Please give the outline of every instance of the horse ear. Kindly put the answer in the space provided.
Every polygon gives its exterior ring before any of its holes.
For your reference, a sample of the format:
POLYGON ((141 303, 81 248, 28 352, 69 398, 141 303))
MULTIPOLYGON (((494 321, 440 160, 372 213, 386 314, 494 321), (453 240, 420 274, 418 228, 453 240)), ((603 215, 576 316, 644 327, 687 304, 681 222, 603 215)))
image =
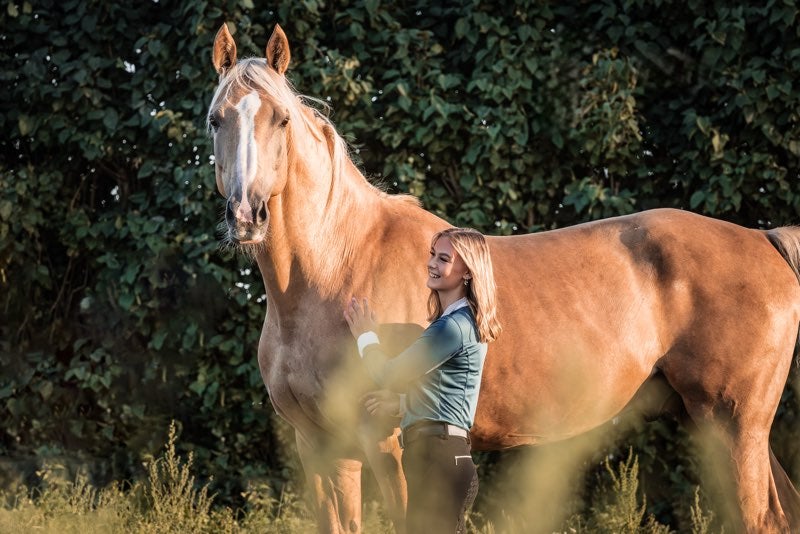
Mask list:
POLYGON ((223 23, 216 35, 214 43, 212 61, 215 69, 221 77, 236 64, 237 56, 237 52, 235 43, 227 28, 227 25, 223 23))
POLYGON ((291 58, 288 40, 284 32, 280 26, 276 24, 273 32, 268 42, 266 50, 266 56, 268 65, 282 75, 286 72, 291 58))

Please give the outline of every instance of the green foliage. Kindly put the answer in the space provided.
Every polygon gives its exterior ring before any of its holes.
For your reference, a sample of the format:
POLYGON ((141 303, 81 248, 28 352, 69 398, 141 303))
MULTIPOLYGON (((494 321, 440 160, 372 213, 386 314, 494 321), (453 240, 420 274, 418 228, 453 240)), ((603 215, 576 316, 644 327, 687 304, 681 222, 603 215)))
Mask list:
POLYGON ((639 480, 639 468, 638 459, 630 449, 627 459, 619 463, 616 472, 611 466, 609 458, 605 461, 604 466, 610 479, 609 488, 603 488, 596 498, 599 502, 593 506, 591 515, 587 525, 589 531, 601 533, 626 533, 633 534, 641 532, 655 533, 668 533, 669 529, 658 523, 652 515, 647 515, 645 502, 641 502, 638 494, 639 480))
POLYGON ((280 474, 282 466, 254 460, 274 446, 267 402, 254 354, 264 310, 261 283, 248 264, 219 252, 215 232, 219 209, 203 116, 213 83, 212 69, 195 58, 207 55, 215 27, 225 18, 242 19, 243 11, 231 3, 230 10, 198 4, 175 6, 153 3, 132 7, 112 2, 44 1, 3 12, 2 56, 7 63, 2 75, 9 94, 0 107, 0 122, 13 134, 3 140, 0 164, 0 280, 2 286, 0 413, 6 422, 0 440, 4 454, 76 455, 78 462, 92 463, 94 474, 106 479, 140 474, 141 459, 155 451, 167 421, 177 416, 194 435, 189 438, 197 461, 216 473, 223 488, 240 485, 239 477, 280 474))
MULTIPOLYGON (((723 1, 627 0, 621 2, 496 4, 465 0, 435 6, 427 2, 282 2, 270 11, 248 1, 127 3, 114 0, 17 0, 0 9, 0 81, 5 89, 0 111, 0 311, 0 454, 9 459, 62 458, 69 473, 85 463, 96 483, 146 476, 140 464, 158 450, 168 421, 178 419, 184 429, 182 442, 221 502, 238 501, 253 481, 281 488, 294 474, 283 431, 269 406, 255 357, 265 306, 259 272, 245 261, 218 250, 216 230, 222 205, 216 192, 204 116, 216 80, 209 61, 213 35, 227 20, 243 56, 261 55, 274 23, 282 24, 292 44, 290 77, 301 92, 330 101, 337 124, 366 174, 393 190, 418 194, 427 208, 457 223, 500 235, 533 231, 659 206, 687 208, 755 227, 797 222, 800 205, 797 184, 800 161, 800 99, 794 73, 800 69, 800 43, 795 2, 778 0, 759 6, 732 6, 723 1)), ((633 437, 651 513, 672 523, 689 524, 679 505, 699 482, 671 428, 659 422, 633 437)), ((796 396, 788 392, 780 406, 776 452, 792 456, 790 476, 800 473, 795 443, 796 396)))
MULTIPOLYGON (((610 458, 606 458, 603 463, 603 475, 594 489, 591 501, 583 515, 576 514, 565 523, 566 532, 652 534, 668 534, 673 531, 646 511, 646 496, 640 495, 639 482, 639 466, 638 457, 629 449, 627 458, 617 464, 616 470, 612 467, 610 458)), ((703 507, 700 497, 700 487, 695 487, 693 504, 689 512, 691 519, 691 533, 696 534, 707 534, 715 532, 712 528, 714 514, 703 507)))

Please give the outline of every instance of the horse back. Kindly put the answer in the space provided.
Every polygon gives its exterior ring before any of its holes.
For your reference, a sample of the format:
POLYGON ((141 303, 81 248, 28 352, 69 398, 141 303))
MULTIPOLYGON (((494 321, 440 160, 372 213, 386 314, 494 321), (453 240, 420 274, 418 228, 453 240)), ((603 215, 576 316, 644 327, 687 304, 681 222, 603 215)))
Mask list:
POLYGON ((719 380, 736 371, 736 354, 762 346, 783 344, 789 330, 796 336, 800 295, 800 286, 791 268, 763 232, 678 210, 659 209, 536 234, 490 239, 498 291, 499 313, 504 333, 489 347, 475 431, 477 447, 501 447, 550 441, 575 435, 600 425, 621 411, 648 378, 664 368, 717 360, 719 380))

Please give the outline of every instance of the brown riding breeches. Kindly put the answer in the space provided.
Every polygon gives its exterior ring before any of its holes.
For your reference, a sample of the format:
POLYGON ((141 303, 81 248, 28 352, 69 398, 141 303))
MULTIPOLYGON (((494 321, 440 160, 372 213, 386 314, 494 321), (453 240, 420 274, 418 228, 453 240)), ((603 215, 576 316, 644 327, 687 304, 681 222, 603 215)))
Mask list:
POLYGON ((407 444, 403 452, 402 462, 407 482, 408 494, 407 533, 465 533, 465 513, 474 501, 478 490, 478 479, 476 467, 472 460, 470 442, 463 437, 443 435, 427 435, 407 444))

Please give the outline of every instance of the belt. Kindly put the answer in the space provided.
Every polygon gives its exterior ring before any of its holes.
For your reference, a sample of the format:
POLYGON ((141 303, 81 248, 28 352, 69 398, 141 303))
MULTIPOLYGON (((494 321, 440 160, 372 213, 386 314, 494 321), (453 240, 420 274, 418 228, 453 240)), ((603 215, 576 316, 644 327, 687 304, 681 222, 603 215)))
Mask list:
POLYGON ((464 438, 469 442, 469 432, 462 428, 448 423, 431 421, 429 422, 418 423, 407 428, 402 431, 398 438, 401 448, 405 448, 410 443, 422 437, 429 436, 437 436, 441 437, 452 436, 464 438))

